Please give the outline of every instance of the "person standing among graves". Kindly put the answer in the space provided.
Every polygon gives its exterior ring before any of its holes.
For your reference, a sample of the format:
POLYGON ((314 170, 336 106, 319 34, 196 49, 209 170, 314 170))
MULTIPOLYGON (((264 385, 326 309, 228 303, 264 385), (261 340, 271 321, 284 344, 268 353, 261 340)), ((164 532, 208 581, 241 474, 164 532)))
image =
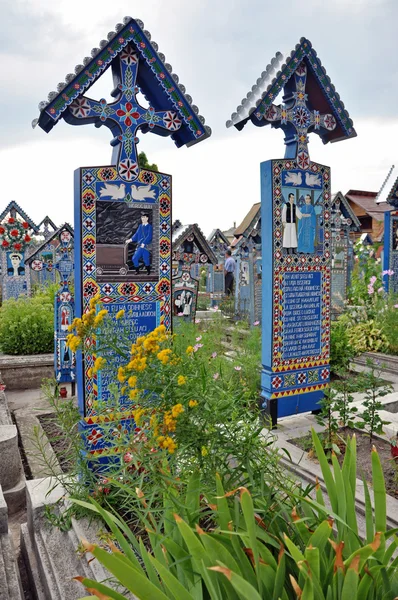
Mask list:
POLYGON ((228 296, 232 295, 234 282, 234 277, 236 265, 234 258, 233 259, 231 250, 227 250, 226 254, 226 258, 224 267, 225 281, 225 292, 228 296))
POLYGON ((283 234, 283 243, 282 241, 283 248, 286 248, 288 253, 293 253, 297 248, 297 243, 296 218, 301 219, 302 215, 300 209, 296 205, 294 201, 294 194, 289 192, 288 199, 288 203, 283 206, 282 212, 283 234))
POLYGON ((143 211, 141 214, 141 223, 138 227, 134 235, 124 243, 136 242, 137 244, 135 252, 132 258, 133 266, 138 274, 140 267, 140 260, 143 260, 148 275, 150 274, 151 262, 149 247, 152 241, 153 232, 152 227, 149 223, 149 215, 143 211))

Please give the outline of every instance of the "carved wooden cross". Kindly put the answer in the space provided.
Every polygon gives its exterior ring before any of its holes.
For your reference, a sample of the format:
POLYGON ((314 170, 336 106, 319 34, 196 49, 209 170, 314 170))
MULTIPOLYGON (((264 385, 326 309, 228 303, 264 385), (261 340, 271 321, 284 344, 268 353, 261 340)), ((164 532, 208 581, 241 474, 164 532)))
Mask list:
POLYGON ((104 98, 98 101, 83 96, 72 102, 65 117, 66 122, 76 125, 94 123, 96 127, 103 125, 107 126, 115 136, 111 142, 114 149, 112 157, 112 163, 117 165, 119 176, 126 181, 132 181, 137 178, 140 170, 138 163, 136 144, 140 141, 136 136, 137 130, 152 131, 161 135, 166 135, 180 129, 182 123, 176 112, 168 110, 156 112, 153 107, 145 108, 140 105, 136 97, 140 90, 136 83, 139 65, 138 56, 131 45, 128 45, 112 65, 114 79, 116 86, 111 95, 116 98, 115 102, 108 104, 104 98))
POLYGON ((286 148, 285 158, 295 158, 300 168, 309 169, 310 161, 308 149, 308 133, 313 131, 321 135, 321 128, 331 131, 335 129, 337 124, 333 114, 321 114, 316 110, 312 110, 308 102, 306 91, 307 68, 303 60, 295 71, 294 78, 289 81, 285 89, 284 104, 279 106, 272 104, 267 108, 264 114, 258 112, 254 113, 258 119, 263 119, 269 122, 273 127, 282 128, 286 136, 285 140, 286 148))

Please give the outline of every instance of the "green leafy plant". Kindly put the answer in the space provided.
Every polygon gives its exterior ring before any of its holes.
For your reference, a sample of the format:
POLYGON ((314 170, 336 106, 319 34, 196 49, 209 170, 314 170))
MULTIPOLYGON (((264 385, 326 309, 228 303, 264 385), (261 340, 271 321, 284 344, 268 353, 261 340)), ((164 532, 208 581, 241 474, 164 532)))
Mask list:
POLYGON ((53 351, 54 343, 54 309, 49 297, 45 294, 41 294, 32 298, 22 296, 17 299, 11 299, 4 302, 0 310, 0 339, 1 351, 6 354, 21 355, 48 353, 53 351))
POLYGON ((330 360, 331 370, 335 373, 342 370, 346 370, 349 366, 350 362, 355 356, 356 352, 350 343, 349 328, 351 325, 350 321, 347 315, 342 315, 337 320, 332 322, 331 326, 330 349, 330 360))
POLYGON ((383 332, 382 327, 374 319, 370 319, 359 323, 351 327, 348 331, 349 344, 354 350, 356 354, 372 351, 379 352, 384 352, 388 350, 389 343, 387 337, 383 332))
POLYGON ((337 442, 337 433, 340 426, 338 417, 335 412, 336 406, 337 391, 331 386, 330 386, 324 390, 324 394, 322 399, 319 403, 320 407, 320 412, 316 416, 317 422, 325 428, 323 440, 323 448, 329 453, 333 451, 339 454, 340 452, 337 442))
POLYGON ((381 419, 379 411, 383 409, 383 405, 379 399, 385 396, 392 391, 391 385, 386 383, 380 376, 382 371, 379 365, 374 361, 368 359, 366 363, 368 370, 361 373, 360 378, 362 386, 366 390, 362 405, 363 409, 356 424, 356 426, 367 431, 371 445, 375 434, 383 434, 383 425, 388 424, 388 422, 381 419))
POLYGON ((318 437, 313 431, 313 439, 327 489, 329 508, 321 489, 317 485, 314 498, 298 495, 296 507, 281 519, 283 501, 273 503, 277 521, 283 526, 275 536, 270 511, 264 516, 257 513, 262 502, 256 502, 249 490, 243 487, 225 493, 220 478, 216 479, 216 493, 205 506, 208 528, 201 512, 201 489, 199 475, 193 474, 186 499, 169 498, 164 526, 159 530, 155 517, 146 513, 147 525, 147 539, 137 539, 121 518, 103 509, 94 501, 83 506, 102 516, 120 548, 109 542, 109 551, 84 541, 83 545, 114 577, 115 587, 82 577, 76 577, 91 594, 122 600, 128 597, 119 591, 121 585, 142 600, 194 600, 198 598, 217 600, 242 599, 259 600, 267 598, 287 600, 294 598, 309 600, 380 600, 398 595, 397 558, 393 557, 398 547, 396 530, 387 531, 385 486, 380 460, 376 451, 372 450, 372 469, 374 504, 372 508, 368 487, 365 481, 366 540, 360 539, 355 506, 356 471, 356 451, 355 436, 348 441, 344 462, 341 467, 333 454, 331 470, 318 437), (176 510, 177 505, 186 514, 184 519, 176 510))
POLYGON ((352 405, 354 398, 352 394, 355 392, 363 391, 363 382, 347 372, 343 370, 338 370, 337 373, 339 379, 332 383, 336 393, 334 403, 334 409, 338 415, 339 425, 343 427, 352 427, 354 418, 359 409, 352 405))

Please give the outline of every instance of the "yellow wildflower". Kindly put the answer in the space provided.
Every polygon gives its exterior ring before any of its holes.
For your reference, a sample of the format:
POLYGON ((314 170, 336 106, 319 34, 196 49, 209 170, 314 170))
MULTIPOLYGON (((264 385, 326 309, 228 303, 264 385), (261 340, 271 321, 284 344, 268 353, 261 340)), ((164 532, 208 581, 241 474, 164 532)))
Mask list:
POLYGON ((185 385, 185 384, 187 380, 187 378, 182 375, 179 375, 177 381, 178 385, 180 386, 185 385))
POLYGON ((172 416, 170 412, 171 411, 166 411, 163 418, 163 427, 165 431, 169 431, 172 432, 176 430, 176 421, 172 416))
POLYGON ((202 446, 201 450, 201 454, 203 458, 204 457, 208 455, 208 451, 206 447, 202 446))
POLYGON ((171 454, 174 453, 174 452, 177 447, 177 445, 170 436, 160 436, 156 439, 160 447, 164 449, 167 449, 171 454))
POLYGON ((94 370, 97 371, 101 370, 105 365, 107 361, 102 357, 97 357, 94 364, 94 370))
POLYGON ((94 327, 96 327, 102 323, 105 316, 108 315, 108 311, 105 309, 104 309, 100 311, 99 312, 96 316, 93 323, 94 327))
POLYGON ((128 380, 128 385, 133 388, 136 386, 137 382, 137 377, 135 376, 130 376, 128 380))
POLYGON ((144 415, 146 411, 145 410, 145 409, 138 408, 137 410, 131 412, 135 421, 138 426, 140 425, 141 419, 144 415))
POLYGON ((94 308, 99 302, 100 298, 100 293, 97 293, 94 297, 90 299, 90 308, 94 308))
POLYGON ((179 403, 172 407, 171 413, 174 418, 178 417, 180 414, 184 412, 184 408, 183 408, 182 404, 179 403))
POLYGON ((67 337, 67 343, 68 347, 73 351, 71 352, 76 352, 82 341, 80 337, 73 334, 69 334, 67 337))
POLYGON ((189 403, 188 402, 190 408, 192 408, 198 405, 198 401, 194 400, 190 400, 189 403))
POLYGON ((124 383, 126 379, 125 372, 124 374, 124 369, 123 367, 119 367, 118 372, 117 378, 120 383, 124 383))
POLYGON ((135 389, 131 389, 129 392, 129 398, 132 400, 134 400, 138 394, 139 392, 139 391, 136 387, 135 389))
POLYGON ((115 316, 117 320, 118 320, 124 316, 125 312, 125 311, 126 310, 123 309, 119 310, 116 314, 116 316, 115 316))
POLYGON ((190 355, 193 354, 194 350, 195 349, 191 346, 188 346, 186 350, 186 354, 190 355))
POLYGON ((121 389, 121 395, 124 395, 126 392, 127 387, 125 386, 124 385, 121 389))
POLYGON ((172 354, 172 350, 167 348, 162 350, 157 354, 157 357, 159 360, 163 365, 167 364, 170 360, 170 355, 172 354))

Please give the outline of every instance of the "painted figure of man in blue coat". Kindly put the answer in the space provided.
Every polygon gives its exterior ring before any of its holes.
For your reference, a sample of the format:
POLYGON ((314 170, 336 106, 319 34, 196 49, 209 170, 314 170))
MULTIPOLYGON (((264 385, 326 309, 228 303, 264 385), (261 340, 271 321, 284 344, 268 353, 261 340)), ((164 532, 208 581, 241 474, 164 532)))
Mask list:
POLYGON ((149 215, 143 212, 141 215, 141 223, 138 227, 134 235, 129 239, 125 243, 136 242, 137 246, 132 259, 133 266, 137 273, 140 271, 140 260, 143 260, 147 273, 150 274, 151 264, 151 257, 149 248, 152 241, 153 231, 152 225, 149 222, 149 215))

